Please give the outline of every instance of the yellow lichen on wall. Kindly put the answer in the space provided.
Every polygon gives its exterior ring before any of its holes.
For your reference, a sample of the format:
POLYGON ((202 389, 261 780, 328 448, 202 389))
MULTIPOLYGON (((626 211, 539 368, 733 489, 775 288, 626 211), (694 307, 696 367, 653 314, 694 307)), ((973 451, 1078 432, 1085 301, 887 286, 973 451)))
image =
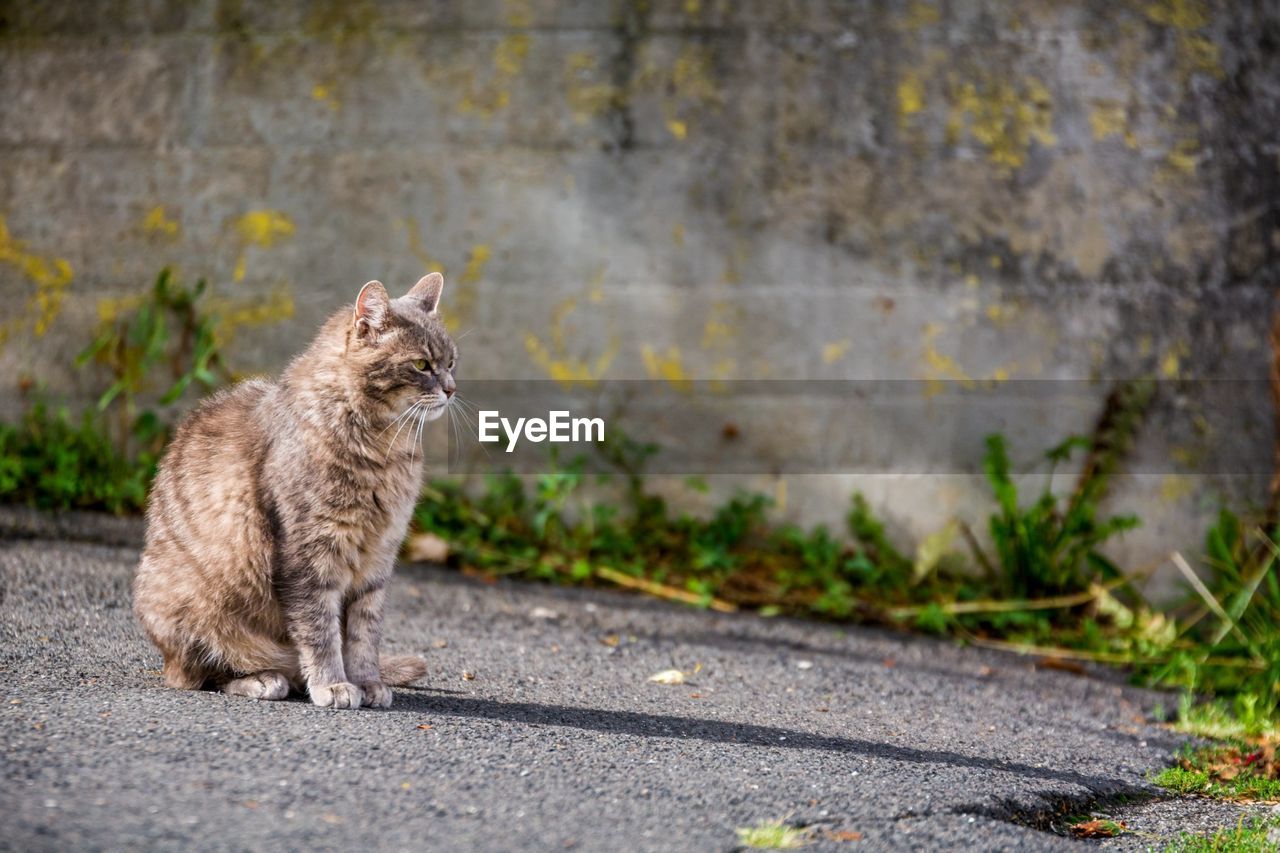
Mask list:
POLYGON ((241 242, 241 250, 237 258, 232 278, 238 283, 245 278, 247 271, 247 249, 251 246, 269 249, 282 240, 290 238, 294 234, 295 228, 289 217, 281 211, 268 209, 247 212, 235 221, 235 229, 241 242))
POLYGON ((308 4, 308 13, 303 22, 303 31, 308 37, 324 40, 340 46, 351 41, 367 39, 374 30, 379 18, 376 0, 319 0, 308 4))
POLYGON ((573 53, 567 56, 564 63, 564 86, 566 97, 576 123, 583 124, 591 118, 612 109, 620 100, 623 94, 619 86, 606 82, 594 82, 599 72, 596 54, 584 51, 573 53))
POLYGON ((894 24, 896 28, 906 30, 917 30, 921 28, 938 24, 941 20, 941 13, 938 7, 923 0, 913 0, 908 6, 906 13, 894 24))
POLYGON ((1221 80, 1226 76, 1220 62, 1220 47, 1200 32, 1211 23, 1211 6, 1204 0, 1157 0, 1143 5, 1143 12, 1149 20, 1172 29, 1176 34, 1176 60, 1180 74, 1184 77, 1200 72, 1221 80))
POLYGON ((679 347, 675 345, 670 345, 665 352, 660 353, 646 343, 641 349, 642 360, 646 371, 650 378, 665 380, 678 390, 688 390, 690 377, 684 367, 682 353, 679 347))
MULTIPOLYGON (((462 273, 457 277, 448 300, 448 309, 443 311, 443 318, 446 328, 452 333, 457 333, 466 324, 471 322, 476 302, 476 287, 482 279, 485 268, 491 256, 491 247, 486 243, 476 243, 470 249, 462 273)), ((450 285, 446 277, 446 288, 450 285)))
POLYGON ((180 234, 180 223, 168 217, 165 205, 156 205, 144 217, 141 225, 143 233, 149 236, 175 240, 180 234))
POLYGON ((944 380, 957 381, 966 389, 975 387, 974 379, 960 365, 955 359, 942 353, 937 346, 937 339, 943 329, 940 323, 927 323, 923 332, 923 356, 926 367, 926 379, 925 394, 928 398, 942 392, 944 380))
POLYGON ((478 283, 482 277, 483 271, 491 255, 491 247, 485 243, 479 243, 472 246, 463 272, 458 282, 467 285, 478 283))
POLYGON ((986 386, 1007 381, 1020 366, 1017 362, 1010 362, 997 366, 983 379, 977 379, 962 367, 956 359, 940 351, 937 341, 943 330, 943 324, 934 322, 926 324, 923 331, 924 391, 924 397, 930 398, 942 392, 946 382, 955 382, 965 389, 970 390, 977 388, 980 382, 986 386))
POLYGON ((341 108, 341 103, 334 93, 334 86, 318 83, 312 87, 311 96, 313 100, 326 106, 332 111, 336 111, 341 108))
POLYGON ((1188 497, 1194 493, 1196 488, 1196 482, 1194 478, 1183 474, 1168 474, 1163 477, 1160 486, 1160 500, 1164 503, 1169 504, 1176 503, 1188 497))
POLYGON ((848 337, 840 340, 827 342, 822 349, 822 359, 824 364, 831 365, 842 359, 848 352, 853 342, 848 337))
POLYGON ((230 343, 237 330, 243 327, 256 327, 278 323, 291 318, 295 311, 295 303, 288 285, 280 284, 265 295, 243 298, 210 297, 206 309, 219 320, 214 334, 220 347, 230 343))
POLYGON ((281 240, 292 236, 296 228, 288 216, 281 211, 264 209, 251 211, 240 217, 236 222, 236 230, 247 244, 270 248, 281 240))
POLYGON ((1199 143, 1193 138, 1182 138, 1177 141, 1166 156, 1165 163, 1175 172, 1185 176, 1190 176, 1195 174, 1197 170, 1199 157, 1199 143))
POLYGON ((924 109, 924 88, 920 77, 914 72, 907 72, 899 82, 897 88, 900 121, 904 122, 924 109))
POLYGON ((505 0, 504 11, 508 27, 514 31, 502 37, 493 48, 490 60, 491 68, 483 80, 468 70, 462 93, 458 101, 458 110, 465 114, 475 114, 488 119, 511 105, 511 83, 523 72, 530 48, 530 36, 524 30, 533 24, 533 10, 528 0, 505 0))
POLYGON ((96 308, 100 325, 109 325, 115 322, 122 314, 132 311, 138 307, 146 298, 144 294, 134 294, 120 297, 103 297, 98 300, 96 308))
POLYGON ((1028 77, 1015 84, 993 75, 979 80, 959 80, 953 77, 949 82, 950 109, 946 126, 946 136, 949 144, 957 144, 966 133, 985 148, 992 164, 1008 168, 1017 168, 1024 164, 1032 142, 1047 146, 1056 145, 1057 139, 1052 129, 1053 105, 1051 94, 1040 80, 1028 77))
POLYGON ((720 300, 713 304, 704 323, 701 344, 702 349, 712 351, 721 351, 730 346, 737 333, 737 325, 743 310, 734 302, 720 300))
POLYGON ((577 307, 577 298, 569 297, 557 304, 553 310, 548 346, 534 333, 526 333, 525 340, 526 350, 535 363, 545 371, 550 378, 564 384, 576 382, 594 383, 604 376, 617 354, 618 346, 616 339, 611 339, 601 353, 593 359, 586 358, 571 354, 568 349, 567 341, 569 337, 568 320, 577 307))
POLYGON ((1089 116, 1092 133, 1095 140, 1101 141, 1113 136, 1121 137, 1127 147, 1136 150, 1139 146, 1136 135, 1130 126, 1127 112, 1123 105, 1112 101, 1104 101, 1094 104, 1089 116))
POLYGON ((591 303, 596 304, 603 303, 605 294, 604 287, 605 276, 609 265, 602 263, 597 268, 591 279, 588 291, 588 298, 591 303))
POLYGON ((60 312, 66 291, 75 276, 70 263, 63 258, 42 256, 29 251, 25 242, 14 238, 9 231, 4 217, 0 217, 0 263, 16 266, 23 276, 35 284, 35 291, 27 300, 24 313, 19 316, 11 316, 0 324, 0 345, 4 344, 10 336, 29 322, 33 333, 39 337, 45 334, 60 312))
POLYGON ((1181 374, 1182 362, 1190 353, 1190 348, 1186 342, 1177 342, 1169 347, 1160 360, 1159 372, 1162 377, 1168 379, 1177 379, 1181 374))
POLYGON ((719 108, 723 102, 722 86, 714 78, 711 48, 700 44, 686 44, 674 61, 667 65, 648 64, 638 77, 637 88, 658 92, 665 126, 674 139, 682 140, 687 137, 696 117, 705 114, 705 110, 719 108))
POLYGON ((428 252, 421 238, 421 230, 417 218, 412 216, 395 220, 395 227, 404 229, 407 235, 410 253, 421 262, 424 268, 424 273, 435 272, 443 273, 445 269, 442 263, 428 252))

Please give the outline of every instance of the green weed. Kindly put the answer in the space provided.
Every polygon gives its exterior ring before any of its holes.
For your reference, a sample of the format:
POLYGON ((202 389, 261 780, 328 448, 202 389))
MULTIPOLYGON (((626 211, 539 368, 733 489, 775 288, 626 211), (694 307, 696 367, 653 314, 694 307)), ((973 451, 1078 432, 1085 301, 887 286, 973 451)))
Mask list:
POLYGON ((103 509, 115 513, 140 512, 171 427, 158 409, 176 401, 193 385, 209 390, 229 377, 220 358, 215 335, 216 318, 202 310, 200 302, 206 288, 202 280, 188 290, 165 268, 147 292, 103 325, 93 342, 76 359, 77 367, 100 366, 108 380, 95 408, 75 418, 64 408, 52 408, 37 395, 18 424, 0 424, 0 501, 25 503, 44 509, 103 509))
POLYGON ((790 826, 779 820, 763 822, 752 827, 740 828, 736 830, 739 841, 744 847, 755 849, 793 849, 803 846, 811 837, 807 831, 790 826))
POLYGON ((207 391, 230 378, 219 353, 216 336, 217 318, 201 311, 199 303, 207 288, 203 278, 191 288, 185 288, 167 267, 160 272, 150 290, 131 308, 104 322, 93 342, 75 358, 77 367, 96 362, 107 370, 110 382, 98 399, 97 410, 110 415, 113 408, 120 451, 127 454, 134 441, 153 445, 162 444, 167 428, 155 411, 142 405, 149 396, 162 406, 176 402, 194 383, 207 391))
POLYGON ((156 465, 156 456, 148 451, 125 457, 105 434, 94 412, 87 412, 77 421, 64 409, 50 410, 45 403, 36 401, 17 425, 0 424, 0 502, 25 503, 42 509, 99 508, 116 513, 139 512, 144 507, 147 492, 156 465))
POLYGON ((1156 784, 1181 795, 1197 795, 1229 800, 1275 802, 1280 801, 1280 767, 1277 763, 1274 743, 1267 740, 1255 742, 1231 740, 1209 746, 1185 748, 1178 757, 1178 764, 1159 773, 1151 780, 1156 784))
POLYGON ((1243 817, 1235 828, 1219 830, 1210 836, 1205 836, 1183 833, 1165 848, 1165 853, 1269 853, 1280 847, 1280 818, 1255 818, 1250 821, 1243 817))

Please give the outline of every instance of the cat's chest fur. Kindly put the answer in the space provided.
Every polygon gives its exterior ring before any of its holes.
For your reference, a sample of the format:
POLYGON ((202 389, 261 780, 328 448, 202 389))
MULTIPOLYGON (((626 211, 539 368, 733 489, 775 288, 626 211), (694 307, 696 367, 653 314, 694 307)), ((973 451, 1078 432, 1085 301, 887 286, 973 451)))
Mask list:
POLYGON ((300 546, 321 558, 309 560, 313 572, 340 589, 359 589, 379 585, 391 573, 396 553, 407 530, 420 483, 421 463, 392 460, 390 465, 372 465, 367 459, 351 458, 348 454, 317 451, 309 459, 283 458, 277 461, 278 467, 296 472, 305 467, 309 475, 288 480, 294 485, 279 497, 286 510, 281 516, 291 520, 281 532, 286 542, 300 546))

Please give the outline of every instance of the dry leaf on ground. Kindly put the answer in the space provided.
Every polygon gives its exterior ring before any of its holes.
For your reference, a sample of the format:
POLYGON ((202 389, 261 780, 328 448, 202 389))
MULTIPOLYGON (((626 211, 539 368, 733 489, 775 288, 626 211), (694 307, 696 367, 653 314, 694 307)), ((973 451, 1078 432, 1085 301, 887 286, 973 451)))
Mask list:
POLYGON ((1083 838, 1106 838, 1118 836, 1128 828, 1124 822, 1104 819, 1095 819, 1072 825, 1071 830, 1073 835, 1083 838))
POLYGON ((657 673, 649 677, 648 681, 661 684, 670 685, 677 685, 684 684, 686 680, 685 673, 679 670, 669 669, 657 673))
POLYGON ((863 836, 861 832, 849 830, 842 830, 838 831, 828 831, 827 838, 834 841, 843 842, 849 842, 861 840, 863 836))
POLYGON ((1038 659, 1035 664, 1038 669, 1049 669, 1068 672, 1079 675, 1085 675, 1087 671, 1084 666, 1077 662, 1057 657, 1045 656, 1038 659))

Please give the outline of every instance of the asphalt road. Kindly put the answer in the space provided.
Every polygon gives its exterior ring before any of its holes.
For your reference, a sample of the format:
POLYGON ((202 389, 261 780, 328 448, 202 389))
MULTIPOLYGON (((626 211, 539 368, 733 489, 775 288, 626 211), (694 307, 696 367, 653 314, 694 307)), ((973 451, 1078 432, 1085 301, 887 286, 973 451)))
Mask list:
POLYGON ((882 632, 743 615, 715 615, 606 591, 566 590, 509 582, 489 584, 440 570, 402 565, 392 588, 385 634, 390 651, 423 653, 431 667, 424 687, 398 690, 389 710, 333 711, 300 700, 256 702, 215 693, 170 691, 159 683, 159 658, 131 619, 128 583, 139 552, 134 547, 13 538, 0 547, 0 849, 81 849, 730 850, 738 844, 735 829, 778 818, 811 828, 811 849, 1052 849, 1085 845, 1052 832, 1064 811, 1115 813, 1144 833, 1121 843, 1142 848, 1169 831, 1235 821, 1235 809, 1192 801, 1152 801, 1147 775, 1166 765, 1177 738, 1145 721, 1159 697, 1108 679, 1036 667, 1034 660, 882 632), (691 673, 683 686, 651 683, 648 677, 668 668, 691 673))

